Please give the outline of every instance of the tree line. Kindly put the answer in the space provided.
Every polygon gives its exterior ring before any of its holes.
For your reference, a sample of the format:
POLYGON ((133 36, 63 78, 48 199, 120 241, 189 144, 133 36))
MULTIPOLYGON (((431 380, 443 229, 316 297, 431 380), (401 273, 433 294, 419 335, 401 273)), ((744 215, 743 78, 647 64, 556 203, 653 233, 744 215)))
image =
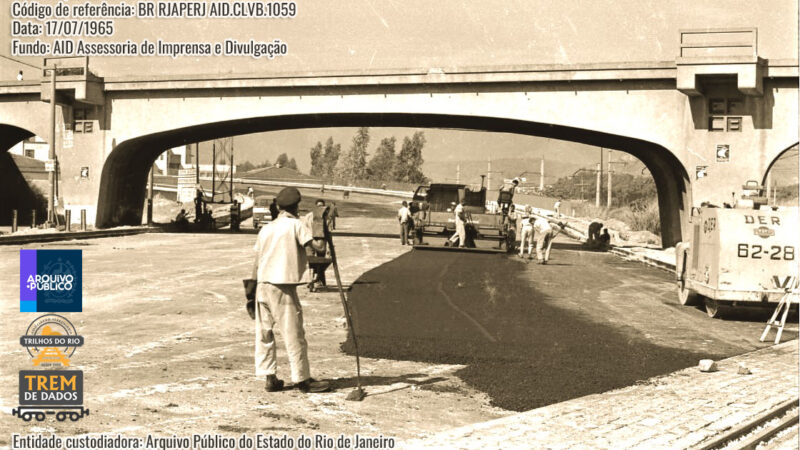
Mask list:
POLYGON ((248 161, 236 165, 237 169, 237 173, 243 173, 260 168, 276 166, 279 167, 285 167, 296 170, 298 169, 295 158, 290 159, 286 153, 281 153, 276 159, 275 163, 270 163, 268 159, 261 163, 254 164, 248 161))
POLYGON ((423 131, 416 132, 410 137, 404 137, 399 153, 396 150, 397 140, 394 136, 382 139, 371 158, 369 158, 368 148, 370 141, 369 127, 362 127, 357 130, 347 151, 343 155, 340 143, 335 143, 330 136, 324 144, 320 141, 310 150, 311 164, 311 175, 322 179, 339 182, 350 183, 367 180, 372 181, 393 181, 413 183, 426 183, 427 179, 422 171, 423 160, 422 151, 426 142, 423 131))

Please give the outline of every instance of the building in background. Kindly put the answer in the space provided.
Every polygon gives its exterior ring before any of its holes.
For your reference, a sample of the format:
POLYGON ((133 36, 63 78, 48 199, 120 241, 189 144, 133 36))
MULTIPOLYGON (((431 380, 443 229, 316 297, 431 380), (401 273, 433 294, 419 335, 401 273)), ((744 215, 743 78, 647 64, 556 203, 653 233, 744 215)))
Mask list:
POLYGON ((9 151, 12 154, 23 156, 41 161, 45 161, 48 159, 49 151, 48 143, 42 138, 38 136, 33 136, 20 142, 13 146, 9 151))
MULTIPOLYGON (((161 175, 178 175, 179 170, 184 169, 195 169, 194 154, 193 148, 189 145, 185 145, 169 149, 161 154, 154 163, 156 167, 156 174, 161 175)), ((199 164, 200 174, 201 177, 212 177, 213 164, 199 164)), ((228 173, 231 165, 227 164, 217 163, 216 170, 218 175, 228 173)), ((236 174, 236 169, 234 166, 234 174, 236 174)))

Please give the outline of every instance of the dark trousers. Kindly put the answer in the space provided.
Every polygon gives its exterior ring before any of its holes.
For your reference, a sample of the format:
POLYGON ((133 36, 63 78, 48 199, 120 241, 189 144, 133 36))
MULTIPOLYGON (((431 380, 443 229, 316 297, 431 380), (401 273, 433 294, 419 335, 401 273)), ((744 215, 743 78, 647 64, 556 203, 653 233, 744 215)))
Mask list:
POLYGON ((408 241, 409 223, 407 222, 402 222, 401 224, 400 222, 400 227, 401 241, 402 245, 407 245, 408 241))

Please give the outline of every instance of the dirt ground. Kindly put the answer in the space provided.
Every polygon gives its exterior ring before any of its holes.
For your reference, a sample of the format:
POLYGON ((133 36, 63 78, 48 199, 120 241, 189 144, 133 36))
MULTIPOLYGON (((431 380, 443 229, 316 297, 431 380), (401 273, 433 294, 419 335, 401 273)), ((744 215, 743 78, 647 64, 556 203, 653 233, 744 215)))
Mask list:
MULTIPOLYGON (((489 406, 489 397, 469 387, 453 374, 464 366, 364 358, 361 365, 368 397, 362 402, 349 402, 344 399, 354 386, 355 360, 339 350, 347 332, 337 291, 310 293, 301 288, 313 376, 334 381, 336 393, 304 395, 295 390, 268 394, 253 373, 253 324, 244 310, 241 280, 249 275, 254 234, 153 234, 38 245, 28 248, 74 248, 83 249, 84 296, 83 313, 65 314, 87 341, 73 356, 73 368, 84 370, 85 404, 92 414, 78 422, 24 422, 10 414, 17 401, 17 371, 33 368, 30 358, 18 341, 36 315, 18 313, 18 248, 0 246, 0 293, 7 300, 2 307, 0 389, 0 446, 6 445, 11 432, 56 432, 67 435, 95 432, 122 433, 130 435, 212 433, 236 435, 245 432, 296 436, 307 433, 380 435, 408 438, 505 415, 505 411, 489 406)), ((350 285, 360 274, 409 250, 393 239, 347 238, 336 239, 345 284, 350 285)), ((288 378, 288 365, 279 332, 279 375, 288 378)))

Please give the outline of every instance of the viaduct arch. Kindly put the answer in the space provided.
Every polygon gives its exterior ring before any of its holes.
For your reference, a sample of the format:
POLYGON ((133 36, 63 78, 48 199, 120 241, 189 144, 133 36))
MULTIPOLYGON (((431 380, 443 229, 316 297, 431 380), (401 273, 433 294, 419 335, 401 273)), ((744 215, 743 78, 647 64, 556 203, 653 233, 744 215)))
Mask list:
POLYGON ((689 202, 687 197, 689 180, 687 172, 675 155, 660 145, 638 139, 606 133, 551 124, 499 118, 432 114, 384 114, 328 113, 324 114, 290 115, 257 117, 199 125, 166 131, 135 138, 118 144, 106 160, 101 180, 96 223, 101 227, 120 225, 136 225, 141 224, 147 174, 154 160, 166 149, 186 143, 248 133, 307 128, 372 126, 459 129, 511 133, 565 140, 604 147, 629 153, 641 160, 651 172, 657 187, 663 242, 669 246, 681 240, 681 213, 689 202))

